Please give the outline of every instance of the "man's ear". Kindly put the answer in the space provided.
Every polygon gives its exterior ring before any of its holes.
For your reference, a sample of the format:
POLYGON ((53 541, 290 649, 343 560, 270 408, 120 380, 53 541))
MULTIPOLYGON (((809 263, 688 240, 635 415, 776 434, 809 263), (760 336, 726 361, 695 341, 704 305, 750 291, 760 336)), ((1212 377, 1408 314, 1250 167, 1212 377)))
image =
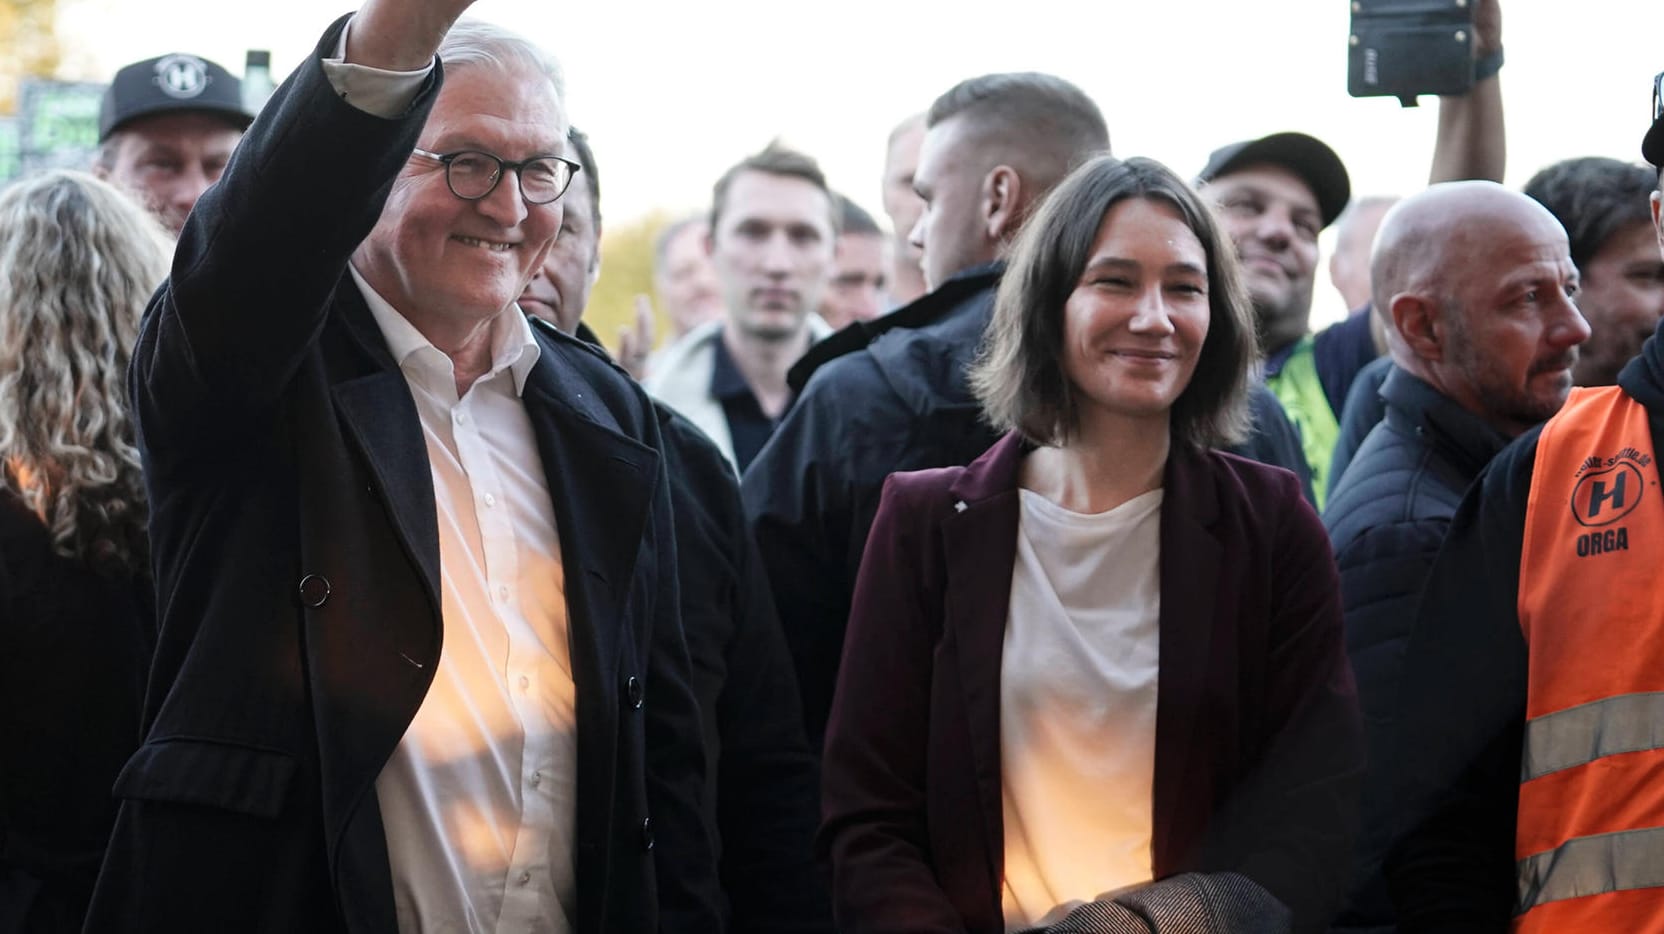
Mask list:
POLYGON ((1400 293, 1391 299, 1391 315, 1395 329, 1414 356, 1428 362, 1442 362, 1444 357, 1444 342, 1447 332, 1438 304, 1425 297, 1410 293, 1400 293))
POLYGON ((1015 235, 1021 223, 1026 192, 1021 178, 1015 169, 1003 164, 995 167, 984 177, 982 194, 985 231, 991 241, 1002 243, 1015 235))
POLYGON ((1661 201, 1664 201, 1664 196, 1659 191, 1655 191, 1650 197, 1651 210, 1661 254, 1664 255, 1664 219, 1661 219, 1661 201))

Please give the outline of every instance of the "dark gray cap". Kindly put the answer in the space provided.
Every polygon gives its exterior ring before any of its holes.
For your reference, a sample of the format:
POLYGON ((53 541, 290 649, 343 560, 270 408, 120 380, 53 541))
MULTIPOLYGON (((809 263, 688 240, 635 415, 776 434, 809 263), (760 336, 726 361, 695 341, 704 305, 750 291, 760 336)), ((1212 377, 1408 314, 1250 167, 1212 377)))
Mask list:
POLYGON ((1318 204, 1322 222, 1325 228, 1338 217, 1350 199, 1350 183, 1348 174, 1340 158, 1330 147, 1313 137, 1298 132, 1282 132, 1247 141, 1233 143, 1213 151, 1197 182, 1210 182, 1237 169, 1256 164, 1272 164, 1286 169, 1304 181, 1312 191, 1318 204))
POLYGON ((174 112, 202 112, 217 115, 238 129, 246 129, 255 117, 244 107, 240 80, 218 64, 194 55, 175 53, 130 64, 119 70, 103 96, 99 118, 99 139, 101 143, 118 129, 138 118, 174 112))

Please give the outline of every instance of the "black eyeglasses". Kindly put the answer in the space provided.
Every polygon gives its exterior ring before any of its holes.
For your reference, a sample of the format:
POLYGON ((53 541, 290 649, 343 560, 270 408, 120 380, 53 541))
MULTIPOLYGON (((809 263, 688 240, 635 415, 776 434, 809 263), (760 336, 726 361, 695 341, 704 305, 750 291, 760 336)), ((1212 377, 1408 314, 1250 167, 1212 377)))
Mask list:
POLYGON ((520 194, 528 204, 541 205, 556 201, 567 189, 581 165, 560 157, 542 156, 516 162, 505 160, 488 153, 470 150, 439 154, 416 148, 412 153, 444 165, 447 184, 452 193, 459 198, 472 201, 485 198, 494 191, 506 170, 515 170, 520 194))

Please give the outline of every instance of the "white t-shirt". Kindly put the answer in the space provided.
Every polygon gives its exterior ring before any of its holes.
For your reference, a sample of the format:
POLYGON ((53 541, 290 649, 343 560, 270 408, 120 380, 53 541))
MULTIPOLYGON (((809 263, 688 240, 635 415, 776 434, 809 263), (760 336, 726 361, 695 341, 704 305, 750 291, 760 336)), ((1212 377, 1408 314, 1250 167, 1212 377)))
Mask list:
POLYGON ((1159 562, 1161 489, 1142 494, 1107 512, 1089 515, 1071 512, 1031 491, 1022 490, 1018 539, 1001 667, 1001 753, 1005 872, 1002 901, 1008 931, 1038 923, 1059 908, 1150 880, 1159 647, 1159 562))

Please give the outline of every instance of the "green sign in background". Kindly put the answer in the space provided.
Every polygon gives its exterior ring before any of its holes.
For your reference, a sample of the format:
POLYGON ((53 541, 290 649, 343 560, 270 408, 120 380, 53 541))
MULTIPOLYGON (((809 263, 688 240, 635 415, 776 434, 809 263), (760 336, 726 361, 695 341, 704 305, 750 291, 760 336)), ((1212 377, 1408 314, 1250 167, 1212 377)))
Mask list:
POLYGON ((97 119, 104 84, 31 79, 22 84, 18 117, 0 121, 0 182, 24 173, 51 167, 90 168, 97 148, 97 119))

